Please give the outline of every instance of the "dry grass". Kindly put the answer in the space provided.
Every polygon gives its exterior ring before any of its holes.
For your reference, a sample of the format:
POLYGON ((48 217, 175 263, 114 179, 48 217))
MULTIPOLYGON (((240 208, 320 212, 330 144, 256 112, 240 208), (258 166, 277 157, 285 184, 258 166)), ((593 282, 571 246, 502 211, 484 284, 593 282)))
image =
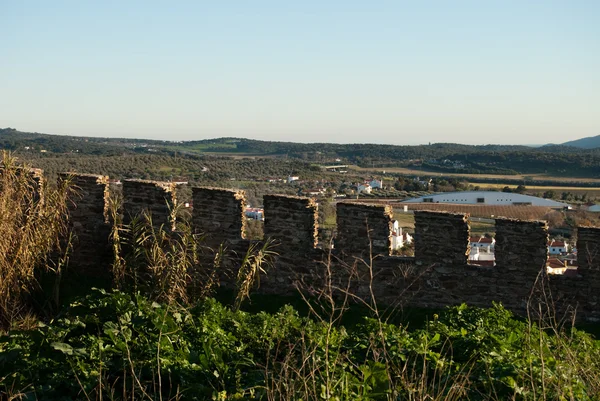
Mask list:
POLYGON ((36 274, 40 271, 51 271, 59 274, 63 263, 67 260, 62 256, 53 261, 50 254, 61 255, 68 247, 64 240, 67 236, 67 203, 70 190, 68 182, 61 182, 57 188, 50 188, 43 180, 39 180, 27 167, 18 166, 14 157, 5 152, 2 156, 0 173, 0 327, 6 327, 30 313, 28 297, 37 286, 36 274))

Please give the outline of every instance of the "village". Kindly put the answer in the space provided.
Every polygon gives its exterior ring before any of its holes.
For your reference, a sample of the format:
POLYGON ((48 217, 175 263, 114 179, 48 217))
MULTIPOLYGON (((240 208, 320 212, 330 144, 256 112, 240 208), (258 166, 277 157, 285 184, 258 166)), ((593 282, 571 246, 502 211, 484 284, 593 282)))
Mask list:
MULTIPOLYGON (((289 176, 285 178, 268 178, 268 182, 294 185, 298 187, 298 195, 314 198, 318 202, 378 202, 388 202, 394 206, 395 215, 402 217, 402 221, 396 219, 392 221, 390 236, 391 255, 414 256, 414 226, 405 223, 405 216, 410 216, 416 210, 444 210, 454 206, 474 207, 495 205, 510 211, 511 206, 516 211, 529 207, 531 211, 540 208, 546 208, 557 213, 574 209, 568 203, 518 193, 491 191, 432 192, 432 179, 423 179, 416 177, 412 179, 416 187, 426 190, 417 192, 418 197, 412 198, 407 194, 404 199, 380 199, 363 196, 374 195, 387 189, 383 179, 373 177, 345 184, 343 193, 339 193, 324 181, 304 181, 298 176, 289 176)), ((560 275, 577 275, 577 250, 573 241, 559 235, 548 239, 548 258, 546 268, 547 274, 560 275)), ((480 235, 472 234, 469 243, 469 264, 475 266, 495 266, 495 241, 493 229, 480 235)), ((247 206, 245 213, 247 219, 265 221, 264 209, 259 206, 247 206)), ((483 216, 478 214, 477 220, 493 222, 494 215, 483 216)), ((586 211, 595 212, 593 204, 580 207, 586 211)), ((329 244, 319 244, 323 246, 335 247, 335 239, 329 244)), ((331 236, 335 238, 335 228, 333 226, 331 236)), ((346 166, 337 166, 343 171, 346 166)))

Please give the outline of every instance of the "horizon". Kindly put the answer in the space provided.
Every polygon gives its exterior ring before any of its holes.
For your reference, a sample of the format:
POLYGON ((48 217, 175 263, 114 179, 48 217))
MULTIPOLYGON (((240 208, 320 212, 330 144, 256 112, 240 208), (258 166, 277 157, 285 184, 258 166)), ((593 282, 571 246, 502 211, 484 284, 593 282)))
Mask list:
POLYGON ((266 0, 251 4, 229 5, 186 1, 168 6, 155 2, 132 1, 125 3, 28 2, 0 5, 4 18, 0 27, 2 59, 0 74, 4 79, 0 101, 0 126, 17 127, 22 131, 93 137, 185 141, 234 137, 280 142, 408 145, 440 143, 519 145, 560 143, 600 134, 600 24, 600 3, 582 0, 566 4, 555 1, 533 4, 494 1, 483 4, 466 0, 451 4, 440 1, 420 3, 381 1, 370 3, 332 1, 325 4, 315 1, 286 4, 266 0))
MULTIPOLYGON (((549 145, 563 145, 558 143, 534 144, 506 144, 494 143, 472 144, 457 142, 437 142, 410 144, 397 144, 378 142, 354 142, 350 143, 338 142, 310 142, 275 140, 266 140, 249 137, 215 137, 198 139, 182 140, 156 139, 144 137, 98 136, 77 135, 57 133, 36 132, 30 131, 23 131, 13 127, 0 127, 0 130, 14 130, 21 133, 30 134, 48 135, 53 136, 65 136, 79 138, 109 139, 116 140, 140 140, 157 141, 177 143, 200 141, 207 141, 225 139, 242 139, 254 141, 279 142, 288 143, 317 144, 359 145, 377 145, 400 146, 424 146, 446 144, 453 144, 469 146, 514 146, 537 147, 541 147, 549 145)), ((587 138, 576 138, 578 139, 586 139, 587 138)))

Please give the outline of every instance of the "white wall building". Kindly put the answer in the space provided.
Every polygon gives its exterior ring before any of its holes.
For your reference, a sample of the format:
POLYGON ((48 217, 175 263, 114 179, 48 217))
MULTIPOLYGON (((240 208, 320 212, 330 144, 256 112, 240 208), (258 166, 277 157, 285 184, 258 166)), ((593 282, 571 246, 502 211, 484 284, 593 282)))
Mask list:
POLYGON ((401 249, 404 245, 412 244, 413 237, 407 233, 403 231, 396 219, 392 223, 391 244, 392 250, 396 250, 401 249))
POLYGON ((403 201, 403 203, 437 203, 460 204, 500 205, 524 205, 543 206, 559 208, 569 207, 568 204, 547 199, 522 194, 493 191, 466 191, 462 192, 450 192, 424 196, 403 201))
POLYGON ((245 211, 245 216, 252 219, 264 221, 264 209, 262 208, 253 208, 247 207, 245 211))
POLYGON ((493 252, 481 252, 479 247, 472 247, 469 256, 469 261, 472 262, 494 262, 495 260, 495 253, 493 252))
POLYGON ((548 247, 548 253, 552 255, 557 255, 565 253, 569 252, 568 251, 568 244, 563 241, 553 240, 549 242, 548 247))
POLYGON ((490 238, 482 236, 483 237, 470 237, 470 246, 473 251, 476 247, 477 251, 488 252, 494 252, 495 244, 495 238, 490 238))
POLYGON ((369 184, 373 189, 382 189, 383 187, 383 181, 381 180, 374 179, 370 181, 369 184))
POLYGON ((364 192, 368 194, 370 194, 372 191, 372 187, 367 183, 363 184, 359 184, 357 188, 357 192, 359 193, 364 192))

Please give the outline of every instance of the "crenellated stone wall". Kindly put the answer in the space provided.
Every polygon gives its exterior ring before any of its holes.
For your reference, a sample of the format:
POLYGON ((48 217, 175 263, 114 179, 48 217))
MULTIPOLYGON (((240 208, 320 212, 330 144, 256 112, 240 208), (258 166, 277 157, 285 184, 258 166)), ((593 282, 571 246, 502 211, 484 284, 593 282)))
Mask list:
POLYGON ((420 264, 455 265, 466 265, 468 260, 469 250, 469 236, 468 214, 443 213, 428 211, 415 211, 415 233, 414 237, 415 245, 415 255, 416 259, 420 264))
POLYGON ((294 196, 272 195, 264 195, 264 213, 265 217, 264 232, 265 239, 271 239, 277 242, 277 252, 282 253, 291 252, 298 255, 304 255, 316 247, 318 239, 318 220, 317 205, 312 199, 303 197, 294 196))
POLYGON ((509 270, 518 270, 522 272, 527 272, 536 275, 545 270, 548 254, 547 246, 549 237, 547 221, 521 221, 513 219, 501 218, 503 219, 496 219, 496 243, 495 247, 496 253, 496 267, 509 270))
POLYGON ((70 265, 77 268, 77 273, 91 273, 95 275, 104 273, 107 265, 110 261, 110 245, 109 240, 110 228, 107 213, 109 190, 109 181, 107 176, 89 174, 61 173, 57 180, 69 183, 71 189, 70 198, 68 203, 69 225, 73 233, 70 265))
POLYGON ((590 270, 600 271, 600 228, 594 227, 579 227, 578 230, 577 244, 578 260, 578 270, 580 270, 582 275, 588 275, 590 270))
POLYGON ((229 244, 239 242, 244 236, 246 220, 244 214, 246 203, 244 191, 205 187, 192 187, 193 195, 193 200, 192 223, 196 232, 204 235, 206 241, 212 245, 223 243, 229 244))
POLYGON ((335 248, 347 255, 362 257, 381 255, 389 256, 391 249, 392 207, 388 205, 378 205, 355 203, 338 203, 336 212, 337 226, 337 232, 335 244, 335 248))
POLYGON ((129 223, 134 216, 139 216, 145 211, 151 214, 153 226, 174 229, 175 225, 175 208, 177 204, 176 199, 176 184, 168 182, 163 182, 133 179, 123 180, 123 216, 125 223, 129 223))
MULTIPOLYGON (((265 218, 265 239, 273 239, 277 246, 271 249, 280 255, 261 277, 259 292, 289 295, 301 288, 310 293, 318 293, 326 284, 338 289, 343 288, 366 300, 374 295, 381 304, 427 307, 441 307, 465 302, 477 306, 489 306, 494 302, 500 302, 515 312, 520 313, 550 309, 561 315, 574 314, 577 319, 600 322, 600 228, 580 227, 578 236, 579 274, 575 276, 548 276, 546 271, 548 231, 546 222, 497 218, 496 223, 496 266, 483 267, 468 264, 469 230, 467 215, 452 213, 415 211, 415 257, 390 256, 390 234, 393 215, 390 206, 342 203, 337 204, 338 227, 333 250, 321 249, 317 246, 317 205, 312 199, 292 196, 268 195, 264 197, 265 218), (348 263, 346 256, 352 256, 355 262, 361 259, 365 263, 348 263)), ((231 274, 219 274, 222 285, 230 285, 235 278, 235 269, 248 247, 265 242, 248 241, 243 238, 245 201, 243 192, 216 188, 193 188, 193 210, 191 224, 195 232, 204 233, 209 241, 228 243, 231 274)), ((110 269, 111 250, 109 246, 105 213, 108 184, 105 176, 74 174, 70 179, 80 189, 69 210, 70 223, 77 240, 72 259, 73 268, 85 271, 91 260, 99 268, 110 269)), ((172 208, 176 203, 174 184, 127 179, 123 184, 123 212, 126 219, 144 210, 151 211, 155 225, 171 229, 172 208)))

